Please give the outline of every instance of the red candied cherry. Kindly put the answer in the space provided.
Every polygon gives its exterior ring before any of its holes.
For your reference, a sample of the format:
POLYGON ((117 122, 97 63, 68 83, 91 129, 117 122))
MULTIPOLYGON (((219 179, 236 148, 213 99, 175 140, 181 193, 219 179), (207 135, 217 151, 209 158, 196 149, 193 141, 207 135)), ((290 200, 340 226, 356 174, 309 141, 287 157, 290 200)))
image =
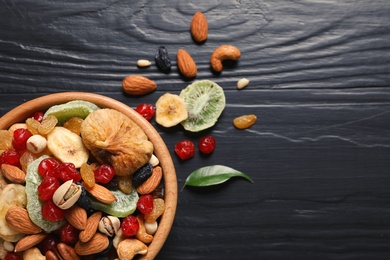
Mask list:
POLYGON ((63 210, 56 206, 52 200, 48 200, 48 201, 43 202, 42 206, 42 210, 41 212, 44 219, 55 222, 58 221, 63 220, 65 216, 65 210, 63 210))
POLYGON ((132 215, 129 215, 123 219, 121 227, 122 232, 125 237, 130 237, 136 235, 136 234, 138 231, 139 227, 139 223, 136 217, 132 215))
POLYGON ((66 223, 58 230, 60 238, 60 241, 69 245, 73 245, 74 244, 78 241, 79 237, 79 231, 73 226, 69 223, 66 223))
POLYGON ((9 252, 5 255, 4 260, 21 260, 21 257, 18 255, 14 253, 9 252))
POLYGON ((138 105, 135 110, 136 111, 141 115, 147 120, 150 121, 153 117, 155 113, 155 109, 153 105, 152 104, 142 103, 138 105))
POLYGON ((36 111, 38 112, 34 112, 31 117, 39 122, 42 122, 43 121, 44 113, 41 111, 36 111))
POLYGON ((205 154, 209 154, 213 152, 215 148, 216 144, 215 138, 212 136, 205 136, 198 140, 198 146, 200 151, 205 154))
POLYGON ((11 150, 5 150, 0 156, 0 165, 3 164, 3 163, 12 165, 20 167, 20 157, 19 153, 16 152, 11 150))
POLYGON ((38 196, 40 200, 44 201, 51 200, 55 191, 60 187, 60 183, 55 177, 47 176, 45 176, 38 188, 38 196))
POLYGON ((20 129, 16 129, 13 134, 13 147, 17 150, 21 151, 26 149, 26 143, 28 139, 29 138, 33 135, 32 134, 28 129, 22 128, 18 128, 20 129))
POLYGON ((96 182, 104 184, 108 184, 113 178, 115 174, 115 170, 114 169, 111 165, 107 164, 103 164, 99 166, 94 170, 95 180, 96 182))
POLYGON ((151 195, 144 195, 140 196, 138 201, 137 204, 137 208, 141 213, 145 215, 146 214, 150 213, 153 209, 153 196, 151 195))
POLYGON ((56 175, 59 180, 63 182, 65 182, 69 180, 74 180, 72 181, 77 182, 81 181, 81 176, 80 174, 73 163, 61 163, 60 166, 55 169, 56 175))
POLYGON ((60 166, 60 162, 53 158, 46 158, 42 160, 38 166, 38 173, 43 177, 49 176, 54 177, 55 177, 55 169, 60 166))
POLYGON ((175 152, 179 157, 180 159, 185 160, 186 160, 194 156, 195 151, 195 147, 193 142, 189 140, 182 140, 175 145, 175 152))

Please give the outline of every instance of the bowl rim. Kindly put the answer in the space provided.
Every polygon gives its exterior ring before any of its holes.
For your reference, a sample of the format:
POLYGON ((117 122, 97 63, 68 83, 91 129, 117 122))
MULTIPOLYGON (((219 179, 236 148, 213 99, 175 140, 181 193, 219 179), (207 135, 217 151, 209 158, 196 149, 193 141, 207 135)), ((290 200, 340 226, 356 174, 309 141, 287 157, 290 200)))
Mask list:
POLYGON ((46 111, 50 106, 74 100, 83 100, 91 102, 102 108, 113 108, 125 114, 144 130, 149 139, 154 144, 154 153, 158 158, 163 171, 163 176, 165 191, 164 195, 165 207, 164 213, 160 219, 159 226, 153 240, 148 246, 148 250, 147 254, 140 257, 139 259, 154 259, 162 248, 171 230, 176 212, 178 195, 178 186, 175 168, 169 151, 164 141, 157 131, 151 124, 132 108, 117 100, 109 97, 98 94, 85 92, 58 92, 60 93, 49 94, 32 99, 16 107, 5 114, 0 119, 0 129, 8 129, 12 124, 22 122, 26 119, 26 115, 28 115, 35 111, 46 111))

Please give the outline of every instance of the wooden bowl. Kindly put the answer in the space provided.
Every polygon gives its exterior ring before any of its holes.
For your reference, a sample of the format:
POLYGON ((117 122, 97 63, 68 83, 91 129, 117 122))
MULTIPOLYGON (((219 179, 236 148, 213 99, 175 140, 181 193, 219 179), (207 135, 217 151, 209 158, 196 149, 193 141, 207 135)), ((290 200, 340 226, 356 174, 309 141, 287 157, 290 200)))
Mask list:
POLYGON ((159 158, 160 164, 163 169, 163 175, 165 191, 164 199, 165 201, 165 211, 160 220, 158 229, 154 236, 154 238, 148 249, 148 253, 139 259, 153 259, 155 258, 165 242, 171 229, 176 211, 178 194, 176 174, 172 159, 168 150, 164 142, 161 137, 151 124, 141 116, 134 110, 126 105, 114 99, 100 95, 82 92, 64 92, 43 96, 24 103, 10 111, 0 118, 0 129, 7 129, 14 123, 22 122, 35 111, 45 111, 51 106, 74 100, 83 100, 92 102, 102 108, 113 108, 125 114, 144 130, 149 139, 154 144, 154 153, 159 158))

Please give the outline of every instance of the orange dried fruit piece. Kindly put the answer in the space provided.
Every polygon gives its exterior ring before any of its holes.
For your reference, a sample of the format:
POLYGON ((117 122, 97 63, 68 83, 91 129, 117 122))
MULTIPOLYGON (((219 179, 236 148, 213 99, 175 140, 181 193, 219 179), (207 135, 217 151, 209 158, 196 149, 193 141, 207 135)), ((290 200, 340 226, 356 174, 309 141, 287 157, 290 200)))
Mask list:
POLYGON ((12 137, 11 133, 7 130, 0 130, 0 150, 4 150, 11 149, 12 147, 12 137))
POLYGON ((245 129, 250 127, 255 123, 257 119, 256 115, 252 114, 247 114, 249 115, 243 115, 235 118, 233 121, 234 126, 239 129, 245 129))
POLYGON ((81 125, 83 121, 83 119, 79 117, 73 117, 71 118, 62 125, 69 130, 73 132, 78 135, 80 135, 81 129, 81 125))
POLYGON ((87 164, 88 163, 83 163, 80 168, 80 174, 85 184, 88 185, 89 188, 93 188, 95 184, 95 178, 93 168, 92 166, 87 164))
POLYGON ((42 135, 46 135, 53 130, 56 125, 57 125, 58 121, 58 119, 54 116, 50 115, 43 119, 43 120, 38 128, 38 132, 42 135))

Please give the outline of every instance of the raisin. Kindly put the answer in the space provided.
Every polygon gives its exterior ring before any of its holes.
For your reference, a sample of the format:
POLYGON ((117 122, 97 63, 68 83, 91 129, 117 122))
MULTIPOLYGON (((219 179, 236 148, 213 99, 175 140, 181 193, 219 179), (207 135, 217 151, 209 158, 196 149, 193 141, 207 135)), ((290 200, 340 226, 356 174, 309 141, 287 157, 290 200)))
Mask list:
POLYGON ((148 179, 152 174, 153 170, 153 166, 149 163, 147 163, 139 169, 133 174, 133 184, 136 188, 137 187, 148 179))
POLYGON ((38 128, 38 132, 42 135, 46 135, 51 131, 52 131, 58 122, 58 120, 55 116, 51 115, 50 115, 43 119, 43 120, 38 128))
POLYGON ((87 186, 88 184, 88 187, 93 188, 95 184, 95 177, 94 173, 93 168, 92 166, 87 164, 88 163, 83 163, 80 168, 80 174, 82 179, 87 186))
POLYGON ((161 71, 165 72, 169 72, 171 68, 171 61, 168 55, 168 51, 167 50, 164 46, 160 46, 156 52, 155 56, 155 60, 158 67, 161 71))

